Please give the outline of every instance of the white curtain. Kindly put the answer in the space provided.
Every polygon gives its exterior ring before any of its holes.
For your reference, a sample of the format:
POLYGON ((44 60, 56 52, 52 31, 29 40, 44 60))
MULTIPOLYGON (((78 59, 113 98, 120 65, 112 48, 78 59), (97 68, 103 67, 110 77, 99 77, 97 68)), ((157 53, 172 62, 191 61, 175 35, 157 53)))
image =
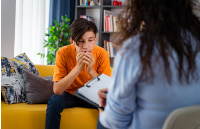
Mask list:
POLYGON ((48 40, 46 35, 45 37, 45 33, 48 33, 47 28, 48 28, 49 18, 49 6, 50 0, 16 0, 16 10, 15 29, 15 39, 14 56, 25 52, 30 59, 34 64, 46 64, 46 58, 40 58, 40 56, 36 54, 39 53, 45 53, 45 55, 47 51, 43 46, 44 39, 48 40))

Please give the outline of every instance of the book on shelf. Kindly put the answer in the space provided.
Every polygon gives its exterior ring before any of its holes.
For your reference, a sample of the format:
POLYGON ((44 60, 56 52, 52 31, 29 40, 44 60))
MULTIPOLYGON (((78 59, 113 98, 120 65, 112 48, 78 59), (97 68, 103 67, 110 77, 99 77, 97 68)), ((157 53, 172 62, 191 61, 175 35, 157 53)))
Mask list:
POLYGON ((104 49, 109 53, 109 57, 112 57, 110 58, 115 57, 116 53, 115 47, 113 47, 112 43, 110 41, 106 40, 104 40, 104 49))
POLYGON ((117 32, 116 23, 116 16, 113 16, 113 24, 114 32, 117 32))
POLYGON ((109 21, 111 13, 112 12, 108 10, 104 10, 104 32, 109 32, 109 21))
POLYGON ((82 6, 83 5, 82 0, 80 0, 80 6, 82 6))
POLYGON ((101 4, 101 0, 80 0, 80 6, 100 6, 101 4))
POLYGON ((114 33, 115 32, 119 32, 121 29, 121 24, 117 16, 115 19, 115 24, 116 24, 114 33))
POLYGON ((89 20, 87 21, 91 21, 95 23, 95 21, 93 17, 84 15, 80 15, 80 18, 83 18, 89 20))
POLYGON ((104 10, 104 32, 119 32, 121 29, 121 25, 117 16, 114 16, 110 13, 112 12, 108 10, 104 10))
POLYGON ((113 27, 113 17, 114 16, 110 15, 110 25, 109 23, 110 27, 110 32, 114 32, 113 27))
POLYGON ((106 42, 106 47, 107 45, 106 49, 107 47, 107 52, 109 53, 109 57, 111 57, 110 49, 109 42, 110 41, 106 42))
POLYGON ((106 42, 108 41, 104 40, 104 49, 107 50, 106 42))
POLYGON ((111 42, 108 43, 109 45, 110 57, 114 57, 113 51, 113 47, 111 42))
POLYGON ((106 32, 110 32, 110 16, 107 16, 107 19, 106 24, 107 22, 106 27, 106 32))

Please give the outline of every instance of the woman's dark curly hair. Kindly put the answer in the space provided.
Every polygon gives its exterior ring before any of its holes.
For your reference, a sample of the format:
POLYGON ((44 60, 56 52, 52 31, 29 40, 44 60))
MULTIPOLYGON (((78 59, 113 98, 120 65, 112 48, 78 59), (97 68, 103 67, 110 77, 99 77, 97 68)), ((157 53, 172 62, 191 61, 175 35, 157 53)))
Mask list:
POLYGON ((78 42, 77 42, 82 36, 85 32, 89 31, 93 31, 96 36, 97 30, 98 32, 97 27, 94 22, 86 20, 87 19, 81 18, 77 18, 79 19, 74 20, 72 24, 70 25, 71 37, 73 41, 75 41, 77 46, 79 46, 78 42))
POLYGON ((159 49, 159 55, 164 62, 165 74, 169 83, 171 84, 171 73, 170 66, 169 57, 172 57, 172 50, 176 51, 178 58, 177 69, 179 73, 179 81, 182 83, 185 78, 187 83, 190 83, 189 78, 191 74, 193 79, 197 79, 196 68, 195 59, 197 54, 200 50, 200 20, 193 12, 193 8, 199 8, 197 5, 197 1, 193 0, 129 0, 129 3, 125 11, 122 11, 119 16, 119 18, 121 23, 122 31, 116 35, 120 37, 113 41, 116 45, 121 46, 123 42, 130 37, 139 34, 140 36, 140 45, 139 52, 142 65, 142 69, 141 78, 146 78, 148 74, 154 79, 154 75, 152 63, 152 57, 154 48, 159 49), (187 69, 183 69, 183 62, 185 58, 188 65, 187 69), (190 32, 195 38, 193 42, 191 42, 191 37, 185 36, 190 32), (141 31, 141 23, 145 23, 144 24, 141 31))

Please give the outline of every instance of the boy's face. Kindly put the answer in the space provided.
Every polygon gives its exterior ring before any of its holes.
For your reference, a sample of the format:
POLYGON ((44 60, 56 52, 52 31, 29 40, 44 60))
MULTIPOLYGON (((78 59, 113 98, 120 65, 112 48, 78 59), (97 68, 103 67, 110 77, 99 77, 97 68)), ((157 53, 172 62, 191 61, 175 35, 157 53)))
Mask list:
POLYGON ((98 37, 96 36, 95 35, 93 31, 88 31, 84 33, 81 38, 77 41, 79 45, 78 47, 74 41, 72 41, 71 37, 70 40, 71 44, 74 44, 76 49, 76 53, 81 52, 88 52, 92 53, 95 43, 96 44, 98 37))

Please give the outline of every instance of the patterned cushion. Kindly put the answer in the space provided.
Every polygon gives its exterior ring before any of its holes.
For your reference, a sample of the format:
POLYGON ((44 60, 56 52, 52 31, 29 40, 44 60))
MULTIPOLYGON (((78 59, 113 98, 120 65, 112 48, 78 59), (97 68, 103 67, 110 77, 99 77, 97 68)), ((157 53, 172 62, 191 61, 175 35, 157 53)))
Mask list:
MULTIPOLYGON (((25 53, 21 53, 23 54, 18 55, 15 57, 11 59, 10 60, 16 65, 18 74, 20 79, 20 86, 21 84, 23 94, 25 94, 24 87, 23 71, 24 70, 32 73, 36 75, 40 76, 39 72, 38 71, 32 62, 27 56, 25 53)), ((24 102, 26 101, 24 98, 24 102)))
POLYGON ((5 100, 5 103, 9 104, 13 103, 17 103, 24 102, 24 95, 23 95, 19 79, 19 75, 17 71, 17 67, 7 58, 5 57, 1 57, 1 89, 2 95, 5 100))
POLYGON ((23 53, 19 55, 11 59, 11 60, 17 67, 17 69, 19 73, 21 76, 22 79, 23 77, 23 70, 30 72, 36 75, 40 76, 38 71, 32 62, 27 56, 25 53, 23 53))
POLYGON ((3 94, 4 95, 5 101, 5 102, 9 104, 11 103, 15 103, 24 102, 26 101, 24 89, 23 71, 24 70, 32 73, 36 75, 40 76, 38 71, 34 65, 30 60, 25 53, 23 53, 11 59, 8 59, 4 57, 1 58, 1 62, 3 62, 3 64, 9 64, 11 65, 2 67, 2 74, 14 75, 14 79, 9 76, 3 77, 3 80, 7 82, 6 83, 6 86, 4 82, 2 89, 3 94), (10 78, 10 81, 6 81, 6 80, 9 80, 10 78), (18 88, 18 89, 16 88, 17 86, 18 88), (5 92, 3 92, 3 91, 7 91, 5 92), (14 72, 9 72, 12 71, 14 72))

